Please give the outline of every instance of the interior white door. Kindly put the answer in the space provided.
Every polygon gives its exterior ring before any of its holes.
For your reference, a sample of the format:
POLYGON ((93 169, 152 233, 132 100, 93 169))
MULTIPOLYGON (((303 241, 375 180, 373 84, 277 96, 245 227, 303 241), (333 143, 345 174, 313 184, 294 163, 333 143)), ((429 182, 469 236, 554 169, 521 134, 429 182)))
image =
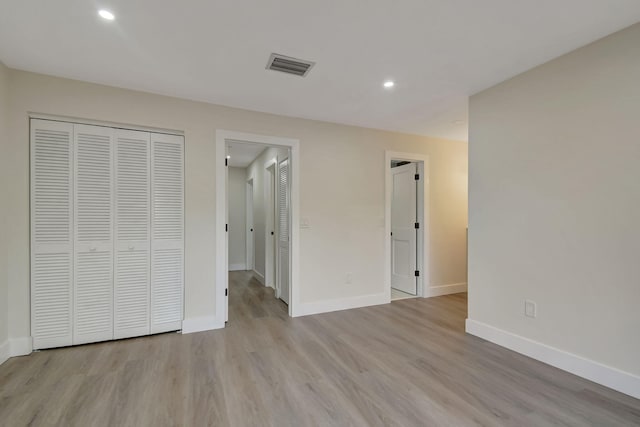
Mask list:
POLYGON ((73 345, 113 339, 113 156, 113 128, 75 124, 74 129, 75 155, 75 195, 74 202, 75 218, 74 271, 74 318, 73 345))
POLYGON ((417 220, 417 181, 415 180, 416 164, 412 163, 392 168, 391 234, 391 287, 413 295, 417 295, 417 279, 415 275, 417 260, 417 231, 415 227, 417 220))
POLYGON ((285 159, 279 163, 278 174, 278 261, 276 290, 278 295, 285 303, 289 304, 290 271, 289 273, 290 217, 289 168, 289 160, 285 159))
POLYGON ((34 349, 40 349, 71 345, 73 341, 73 314, 72 304, 73 258, 73 124, 67 123, 32 119, 30 123, 31 145, 31 331, 34 349))
POLYGON ((275 288, 276 276, 276 255, 277 247, 275 234, 276 230, 275 221, 276 223, 276 192, 275 183, 276 179, 275 166, 275 162, 265 169, 265 212, 266 216, 265 237, 265 285, 275 288))
POLYGON ((255 267, 254 262, 255 254, 254 250, 255 246, 254 219, 254 204, 253 183, 252 179, 247 182, 247 187, 246 220, 247 227, 246 240, 246 252, 247 263, 246 267, 248 271, 254 270, 255 267))
POLYGON ((115 251, 114 296, 114 338, 118 339, 149 334, 150 330, 150 159, 150 134, 146 132, 119 129, 115 131, 115 232, 116 240, 115 251))
POLYGON ((183 136, 151 133, 151 140, 151 250, 151 334, 181 329, 183 317, 184 255, 184 140, 183 136))

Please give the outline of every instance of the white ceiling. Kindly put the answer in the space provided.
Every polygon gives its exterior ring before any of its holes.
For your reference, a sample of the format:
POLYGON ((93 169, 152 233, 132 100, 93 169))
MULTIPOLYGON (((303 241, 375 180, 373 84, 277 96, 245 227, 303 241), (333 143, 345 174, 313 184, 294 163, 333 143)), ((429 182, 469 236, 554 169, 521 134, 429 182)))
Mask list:
POLYGON ((640 0, 323 0, 319 1, 295 0, 62 0, 50 1, 0 0, 0 59, 9 67, 277 114, 463 140, 467 139, 467 99, 470 95, 560 55, 639 21, 640 0), (266 63, 272 51, 317 62, 306 78, 265 70, 266 63), (103 21, 96 13, 99 7, 111 9, 117 17, 113 22, 103 21), (397 82, 393 90, 382 89, 382 82, 389 77, 397 82))

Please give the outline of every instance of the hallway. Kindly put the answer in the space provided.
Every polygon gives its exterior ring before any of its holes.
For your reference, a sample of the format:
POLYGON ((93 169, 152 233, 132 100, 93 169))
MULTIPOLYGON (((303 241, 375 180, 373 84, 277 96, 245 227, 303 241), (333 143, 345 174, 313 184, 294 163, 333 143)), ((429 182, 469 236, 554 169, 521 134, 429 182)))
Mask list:
POLYGON ((288 316, 288 307, 284 302, 276 298, 274 292, 273 288, 264 286, 256 279, 251 271, 231 271, 229 274, 229 314, 228 327, 239 321, 246 321, 270 317, 278 318, 285 320, 288 316))

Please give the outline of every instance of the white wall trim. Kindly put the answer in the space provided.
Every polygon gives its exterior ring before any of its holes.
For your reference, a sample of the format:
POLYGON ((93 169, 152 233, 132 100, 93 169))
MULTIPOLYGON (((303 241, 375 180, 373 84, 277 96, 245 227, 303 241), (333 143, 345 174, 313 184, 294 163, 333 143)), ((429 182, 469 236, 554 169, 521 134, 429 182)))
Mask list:
POLYGON ((385 304, 389 303, 389 298, 386 292, 362 296, 321 301, 309 303, 300 303, 293 317, 303 316, 349 309, 385 304))
POLYGON ((11 357, 23 356, 31 354, 33 350, 33 342, 31 337, 22 337, 20 338, 16 338, 5 340, 0 346, 0 364, 4 363, 8 359, 11 357))
POLYGON ((15 338, 9 339, 10 353, 10 357, 22 356, 31 354, 33 350, 33 342, 32 337, 27 337, 15 338))
POLYGON ((473 335, 522 354, 568 372, 623 393, 640 399, 640 377, 620 370, 544 344, 494 327, 472 319, 466 319, 466 332, 473 335))
POLYGON ((220 320, 214 316, 204 316, 192 318, 184 319, 182 323, 182 333, 185 334, 224 328, 225 324, 224 320, 220 320))
POLYGON ((467 292, 467 283, 459 283, 455 284, 442 285, 429 287, 425 291, 424 298, 433 297, 459 293, 467 292))
POLYGON ((0 365, 6 361, 10 356, 10 345, 9 340, 5 340, 1 345, 0 343, 0 365))
POLYGON ((300 141, 297 139, 277 137, 225 130, 216 130, 215 150, 216 222, 216 243, 215 250, 216 270, 215 293, 216 297, 215 312, 218 315, 226 314, 227 302, 225 294, 228 284, 228 267, 227 234, 225 230, 227 207, 226 175, 227 169, 223 163, 226 156, 226 140, 244 141, 268 145, 284 146, 290 148, 291 206, 291 245, 290 249, 291 259, 291 274, 289 308, 289 315, 294 316, 299 302, 300 286, 300 269, 299 265, 300 243, 299 233, 300 225, 299 215, 300 199, 300 141))
POLYGON ((254 275, 257 280, 264 286, 265 284, 265 278, 262 274, 255 270, 253 270, 254 275))
POLYGON ((73 123, 122 129, 165 134, 181 136, 184 136, 184 131, 169 129, 152 127, 121 123, 73 117, 29 112, 29 118, 34 119, 49 120, 53 121, 73 123))
POLYGON ((229 265, 229 271, 243 271, 247 269, 246 267, 246 263, 240 263, 236 264, 233 264, 229 265))

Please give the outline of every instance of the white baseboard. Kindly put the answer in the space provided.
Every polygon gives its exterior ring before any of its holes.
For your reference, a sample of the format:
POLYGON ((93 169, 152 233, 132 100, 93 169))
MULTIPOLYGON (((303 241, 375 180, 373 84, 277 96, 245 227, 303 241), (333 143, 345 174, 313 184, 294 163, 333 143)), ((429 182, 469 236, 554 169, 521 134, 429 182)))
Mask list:
POLYGON ((635 375, 582 357, 547 345, 491 326, 481 322, 466 318, 466 332, 555 367, 636 398, 640 398, 640 377, 635 375))
POLYGON ((0 343, 0 365, 6 361, 10 356, 10 345, 9 340, 5 340, 1 345, 0 343))
POLYGON ((9 339, 10 357, 22 356, 31 354, 33 350, 33 342, 31 337, 13 338, 9 339))
POLYGON ((182 333, 185 334, 224 328, 226 322, 218 320, 215 316, 203 316, 192 318, 184 319, 182 323, 182 333))
POLYGON ((242 271, 246 270, 246 264, 244 263, 240 263, 242 264, 230 264, 228 270, 231 271, 242 271))
POLYGON ((467 292, 467 283, 459 283, 457 284, 452 284, 436 286, 428 287, 426 288, 424 297, 433 297, 446 295, 458 293, 467 292))
POLYGON ((265 285, 265 280, 264 275, 260 273, 255 270, 253 270, 253 272, 257 280, 263 285, 265 285))
POLYGON ((310 303, 300 303, 294 306, 295 312, 291 314, 294 317, 330 312, 355 308, 384 304, 389 303, 389 296, 385 293, 379 293, 381 294, 376 294, 354 297, 321 301, 310 303))

